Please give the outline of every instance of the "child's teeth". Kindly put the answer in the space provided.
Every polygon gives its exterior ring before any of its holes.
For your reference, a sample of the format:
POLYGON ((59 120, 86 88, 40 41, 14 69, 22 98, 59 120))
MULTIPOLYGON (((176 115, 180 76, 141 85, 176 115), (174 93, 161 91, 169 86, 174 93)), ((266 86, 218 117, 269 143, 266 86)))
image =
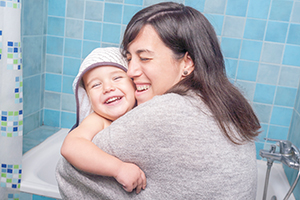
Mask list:
POLYGON ((114 97, 109 99, 106 101, 106 103, 110 103, 118 99, 121 99, 118 97, 114 97))

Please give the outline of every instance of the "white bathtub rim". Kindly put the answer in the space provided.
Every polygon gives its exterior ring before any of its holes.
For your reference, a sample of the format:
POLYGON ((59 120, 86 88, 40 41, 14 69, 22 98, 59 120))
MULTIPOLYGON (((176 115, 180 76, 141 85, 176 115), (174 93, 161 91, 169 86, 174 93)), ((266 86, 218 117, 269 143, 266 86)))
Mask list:
MULTIPOLYGON (((48 161, 47 156, 48 154, 38 158, 36 158, 36 152, 38 152, 42 149, 49 146, 53 147, 53 141, 60 141, 59 143, 55 143, 56 148, 55 149, 57 154, 59 154, 60 147, 62 143, 64 138, 70 130, 68 129, 62 128, 39 145, 33 148, 27 152, 23 155, 22 164, 23 171, 22 175, 21 186, 20 190, 23 192, 44 196, 61 199, 61 198, 57 184, 53 185, 53 183, 48 183, 41 179, 38 175, 39 169, 40 171, 40 166, 35 164, 37 162, 27 162, 30 161, 34 161, 39 159, 39 162, 48 161)), ((52 152, 46 152, 49 153, 54 153, 52 152)))
MULTIPOLYGON (((276 192, 276 196, 278 200, 284 199, 286 195, 290 188, 290 186, 287 178, 284 172, 283 165, 282 163, 274 162, 271 168, 270 176, 269 181, 269 186, 272 185, 272 188, 269 187, 267 191, 267 200, 270 199, 273 195, 270 190, 275 190, 276 192), (279 184, 283 182, 285 183, 283 184, 279 184)), ((267 162, 263 160, 257 160, 257 165, 264 166, 265 166, 262 171, 259 171, 263 174, 258 174, 258 179, 261 179, 261 181, 258 181, 258 186, 257 192, 257 196, 263 196, 264 185, 265 183, 265 179, 267 167, 267 162)), ((292 193, 288 200, 296 200, 293 194, 294 193, 292 193)), ((263 169, 259 167, 258 167, 258 169, 263 169)), ((260 200, 258 197, 256 200, 260 200)))

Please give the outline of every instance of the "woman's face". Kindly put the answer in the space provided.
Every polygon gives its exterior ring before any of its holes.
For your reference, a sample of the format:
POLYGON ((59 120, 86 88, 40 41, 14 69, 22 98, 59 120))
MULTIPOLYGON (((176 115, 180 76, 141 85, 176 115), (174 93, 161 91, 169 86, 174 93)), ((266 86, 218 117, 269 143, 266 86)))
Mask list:
POLYGON ((129 68, 127 72, 128 76, 132 78, 136 86, 135 96, 139 105, 151 99, 155 96, 164 94, 168 90, 182 79, 183 70, 184 66, 184 59, 179 61, 174 59, 175 57, 174 53, 167 47, 159 37, 155 30, 149 25, 145 25, 141 30, 137 36, 130 44, 128 48, 127 58, 129 62, 129 68))

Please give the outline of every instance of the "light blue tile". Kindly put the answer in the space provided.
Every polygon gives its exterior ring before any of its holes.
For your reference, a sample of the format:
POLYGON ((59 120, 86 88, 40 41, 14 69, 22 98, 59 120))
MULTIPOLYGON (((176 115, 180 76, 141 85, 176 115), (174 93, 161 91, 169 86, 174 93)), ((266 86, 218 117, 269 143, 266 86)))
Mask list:
POLYGON ((60 111, 53 110, 47 109, 45 109, 44 112, 44 125, 49 126, 56 127, 60 127, 60 111))
POLYGON ((61 105, 60 101, 61 103, 61 95, 60 93, 56 93, 50 92, 45 91, 45 96, 44 107, 47 109, 51 109, 60 110, 61 105))
POLYGON ((210 1, 205 1, 204 11, 205 13, 216 14, 224 14, 225 10, 226 2, 226 0, 208 0, 210 1))
POLYGON ((294 145, 297 145, 295 146, 300 147, 299 135, 300 125, 299 120, 300 122, 300 117, 299 113, 293 112, 293 115, 290 128, 289 135, 288 139, 291 141, 293 141, 294 145))
POLYGON ((249 5, 247 16, 252 18, 267 19, 269 11, 270 4, 270 0, 250 0, 249 5))
POLYGON ((62 58, 61 56, 57 56, 48 54, 47 56, 46 54, 46 72, 56 73, 61 74, 62 72, 62 58))
POLYGON ((61 92, 61 75, 52 74, 46 73, 45 80, 45 90, 50 91, 57 92, 61 92))
POLYGON ((236 73, 237 68, 238 60, 230 59, 225 59, 225 66, 227 77, 234 79, 235 79, 236 73))
POLYGON ((103 9, 103 2, 96 2, 90 1, 86 1, 85 15, 85 19, 89 20, 102 21, 103 9))
MULTIPOLYGON (((164 2, 166 1, 164 0, 144 0, 144 6, 146 7, 157 3, 164 2)), ((184 1, 185 0, 174 0, 171 2, 182 3, 183 5, 184 1)))
POLYGON ((290 18, 291 13, 293 4, 293 1, 287 1, 277 0, 273 0, 271 7, 271 10, 269 19, 272 20, 286 21, 288 22, 290 18))
POLYGON ((248 0, 228 0, 227 3, 226 14, 229 15, 239 16, 243 17, 246 16, 247 8, 248 4, 248 0))
POLYGON ((76 76, 79 70, 80 64, 81 66, 81 60, 76 58, 70 58, 66 57, 64 58, 63 73, 65 75, 76 76))
POLYGON ((258 72, 257 81, 258 83, 262 83, 267 84, 276 85, 278 80, 280 68, 280 66, 274 65, 260 64, 258 72))
POLYGON ((228 37, 233 37, 242 38, 244 30, 245 20, 245 18, 230 16, 226 16, 225 19, 223 30, 223 31, 222 35, 228 37))
POLYGON ((84 0, 68 0, 67 8, 67 12, 66 16, 72 18, 83 19, 84 5, 84 0))
POLYGON ((249 39, 259 40, 263 40, 266 27, 266 22, 265 20, 247 19, 244 34, 244 38, 249 39))
POLYGON ((288 36, 287 43, 291 44, 300 45, 300 24, 290 24, 290 26, 288 36))
POLYGON ((260 59, 261 54, 262 46, 263 43, 258 41, 244 40, 243 40, 241 52, 241 54, 240 58, 242 59, 255 61, 259 61, 260 59))
POLYGON ((273 43, 269 43, 265 42, 263 46, 261 61, 264 62, 268 63, 281 64, 282 57, 283 53, 284 45, 282 44, 273 43))
POLYGON ((104 14, 104 22, 119 23, 121 23, 122 13, 123 6, 121 4, 105 3, 104 14))
POLYGON ((240 39, 236 39, 223 37, 221 42, 221 46, 223 53, 225 57, 233 58, 237 58, 239 57, 239 53, 241 45, 241 41, 240 39))
POLYGON ((72 84, 74 80, 75 77, 65 76, 63 76, 63 88, 62 92, 65 93, 69 94, 73 94, 72 84))
MULTIPOLYGON (((123 3, 123 0, 106 0, 106 2, 120 3, 123 3)), ((103 1, 104 0, 102 0, 102 1, 103 1)))
POLYGON ((61 127, 64 128, 68 128, 68 129, 72 128, 76 121, 76 114, 74 113, 65 112, 61 112, 61 127))
POLYGON ((264 143, 260 142, 255 142, 256 148, 256 159, 261 160, 262 160, 262 157, 260 157, 259 153, 261 149, 264 149, 264 143))
POLYGON ((32 200, 32 194, 26 193, 21 192, 20 195, 20 199, 23 200, 32 200))
POLYGON ((298 87, 300 78, 300 68, 290 67, 282 67, 280 75, 279 82, 278 84, 282 86, 294 87, 298 87))
POLYGON ((237 79, 252 81, 256 81, 256 79, 258 68, 258 62, 257 62, 239 61, 238 71, 237 75, 237 79))
POLYGON ((47 53, 49 54, 62 55, 63 51, 63 40, 65 39, 58 37, 47 36, 47 53))
POLYGON ((79 58, 81 57, 81 51, 82 45, 81 47, 82 42, 81 40, 65 38, 65 42, 64 55, 67 56, 79 58))
POLYGON ((115 44, 107 43, 102 42, 101 45, 101 47, 105 48, 106 47, 115 47, 119 48, 121 46, 119 44, 115 44))
POLYGON ((297 112, 300 113, 300 90, 298 86, 298 90, 296 99, 295 106, 294 107, 297 112))
POLYGON ((105 42, 119 44, 120 42, 120 37, 121 27, 120 25, 108 24, 103 24, 103 32, 102 41, 105 42))
POLYGON ((134 6, 124 5, 124 12, 123 17, 122 24, 128 24, 131 19, 135 13, 136 13, 142 9, 142 6, 134 6))
MULTIPOLYGON (((261 123, 261 129, 260 130, 261 132, 258 137, 259 141, 259 142, 263 142, 264 144, 265 140, 264 138, 268 137, 267 136, 268 128, 269 128, 268 124, 261 123)), ((263 145, 262 148, 260 149, 263 149, 263 145)))
POLYGON ((125 2, 123 3, 127 4, 140 5, 142 6, 143 4, 143 0, 125 0, 125 2))
POLYGON ((274 104, 277 105, 285 106, 289 107, 293 107, 295 103, 297 90, 296 88, 284 87, 282 87, 278 86, 277 89, 275 100, 274 104))
POLYGON ((24 104, 23 103, 24 116, 26 116, 32 114, 39 111, 41 108, 40 95, 41 97, 41 75, 37 75, 24 79, 23 80, 23 88, 24 98, 23 96, 24 104))
POLYGON ((76 112, 76 107, 75 96, 70 94, 64 94, 63 92, 62 97, 62 105, 61 110, 71 112, 76 112))
POLYGON ((101 37, 102 27, 102 23, 97 22, 85 21, 84 24, 84 39, 98 41, 100 41, 101 37))
POLYGON ((269 123, 271 116, 272 107, 271 105, 261 104, 253 103, 253 108, 258 118, 261 123, 269 123))
POLYGON ((285 43, 288 27, 288 23, 272 21, 269 21, 267 27, 266 35, 265 40, 267 41, 278 42, 285 43))
POLYGON ((236 83, 236 85, 247 100, 252 101, 253 99, 254 94, 255 90, 255 83, 251 82, 244 81, 238 80, 236 83))
POLYGON ((49 0, 48 3, 48 15, 59 16, 64 17, 65 15, 65 11, 66 1, 64 0, 49 0))
POLYGON ((82 58, 84 58, 89 54, 96 48, 99 48, 100 46, 100 42, 99 42, 83 41, 83 49, 82 58))
POLYGON ((299 13, 300 7, 300 2, 295 2, 293 8, 291 19, 291 22, 294 23, 300 23, 300 11, 299 13))
POLYGON ((288 65, 292 65, 300 67, 300 46, 287 45, 286 44, 285 49, 283 60, 283 64, 288 65))
POLYGON ((293 111, 293 109, 292 108, 288 108, 284 107, 274 106, 273 108, 272 117, 271 115, 271 120, 270 124, 284 126, 289 127, 290 125, 292 115, 293 111))
POLYGON ((217 35, 220 36, 222 33, 223 25, 224 17, 223 15, 209 14, 205 14, 206 19, 207 18, 214 28, 217 35))
POLYGON ((78 39, 82 39, 83 22, 82 20, 66 19, 66 37, 78 39))
POLYGON ((270 104, 274 103, 273 102, 274 96, 275 94, 276 86, 264 84, 256 84, 256 87, 254 97, 254 102, 270 104))
POLYGON ((27 1, 22 1, 22 21, 21 23, 23 27, 22 30, 22 36, 29 35, 38 35, 45 34, 44 31, 44 27, 46 24, 42 19, 44 19, 45 12, 44 8, 46 7, 46 1, 26 0, 27 1))
POLYGON ((65 19, 64 18, 52 17, 48 17, 48 23, 47 32, 49 35, 60 36, 64 36, 65 19))
POLYGON ((268 138, 276 139, 281 140, 287 140, 288 133, 289 129, 288 127, 284 127, 278 126, 270 125, 268 133, 268 138))
POLYGON ((23 47, 22 51, 23 51, 22 55, 23 59, 23 76, 24 78, 39 74, 43 71, 43 61, 42 57, 43 47, 43 40, 42 36, 35 36, 31 37, 23 37, 23 47))
MULTIPOLYGON (((28 116, 23 117, 23 125, 24 123, 23 130, 23 136, 24 136, 29 132, 37 128, 41 125, 43 124, 41 123, 40 125, 39 121, 40 117, 40 112, 38 111, 36 112, 32 114, 30 114, 30 112, 28 116)), ((25 101, 23 105, 24 106, 24 114, 28 115, 28 112, 25 109, 25 101), (26 111, 26 113, 25 112, 26 111)))
POLYGON ((205 2, 205 0, 197 0, 199 1, 191 0, 185 0, 185 5, 188 6, 192 7, 196 9, 201 12, 205 11, 204 10, 205 2))

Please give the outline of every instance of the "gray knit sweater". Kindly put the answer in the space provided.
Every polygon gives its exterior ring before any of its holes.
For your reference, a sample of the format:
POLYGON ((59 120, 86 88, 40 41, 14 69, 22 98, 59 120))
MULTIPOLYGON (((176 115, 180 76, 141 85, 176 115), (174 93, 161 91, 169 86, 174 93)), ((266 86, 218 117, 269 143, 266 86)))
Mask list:
POLYGON ((160 95, 134 109, 114 122, 107 128, 96 135, 93 142, 103 150, 110 154, 115 156, 124 161, 136 163, 145 173, 147 178, 147 187, 140 194, 128 193, 122 189, 121 185, 113 178, 87 174, 76 169, 63 159, 57 164, 57 178, 62 198, 71 200, 84 199, 92 200, 97 199, 141 199, 145 200, 192 199, 253 200, 256 196, 257 175, 255 146, 253 142, 242 145, 235 145, 223 136, 218 126, 205 105, 199 98, 174 94, 160 95))

